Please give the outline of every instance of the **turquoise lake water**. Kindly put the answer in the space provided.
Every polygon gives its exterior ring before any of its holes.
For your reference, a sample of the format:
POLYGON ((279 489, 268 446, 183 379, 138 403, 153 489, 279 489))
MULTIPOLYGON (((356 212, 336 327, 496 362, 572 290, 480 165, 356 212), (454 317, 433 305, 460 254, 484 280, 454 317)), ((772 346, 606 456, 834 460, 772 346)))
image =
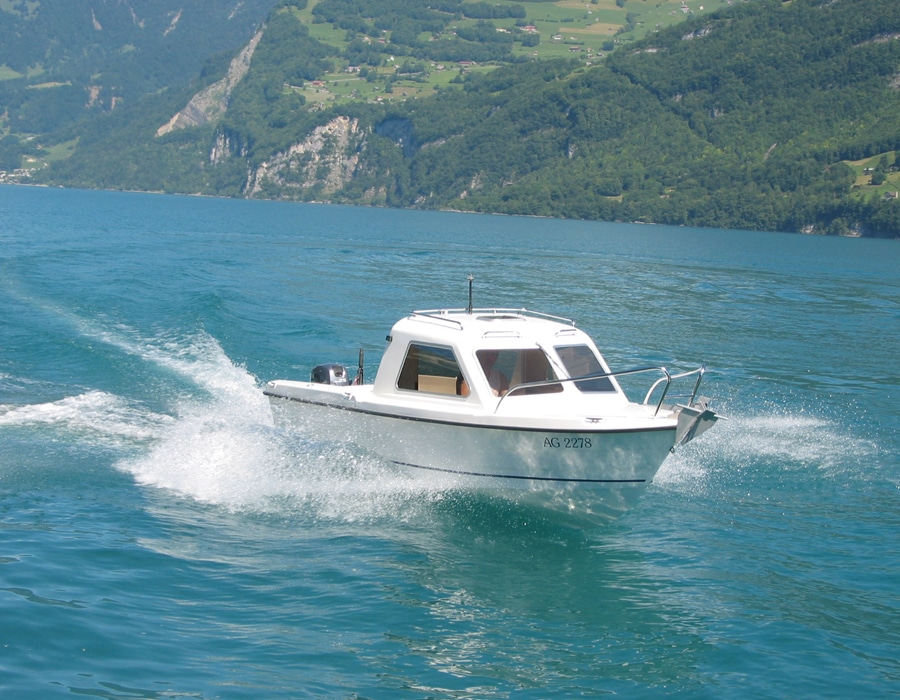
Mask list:
POLYGON ((208 698, 747 698, 890 697, 900 690, 900 242, 775 234, 0 186, 0 698, 208 698), (669 458, 637 507, 606 528, 576 532, 549 515, 499 498, 454 492, 400 473, 334 435, 306 435, 275 428, 261 386, 273 378, 303 378, 322 360, 354 365, 363 346, 371 379, 391 324, 412 309, 466 305, 466 274, 474 274, 476 305, 530 308, 573 318, 595 338, 614 370, 649 364, 710 367, 703 390, 729 419, 669 458))

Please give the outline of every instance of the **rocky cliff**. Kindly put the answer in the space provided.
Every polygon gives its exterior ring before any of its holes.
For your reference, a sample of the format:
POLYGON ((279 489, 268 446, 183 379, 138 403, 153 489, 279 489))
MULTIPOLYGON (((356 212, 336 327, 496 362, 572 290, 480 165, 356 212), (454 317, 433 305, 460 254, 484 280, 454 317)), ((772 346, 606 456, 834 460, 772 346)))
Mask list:
POLYGON ((313 130, 306 138, 249 171, 244 190, 245 196, 252 197, 264 194, 268 188, 275 188, 281 198, 293 198, 290 194, 316 187, 322 195, 330 195, 345 186, 352 178, 359 163, 359 154, 364 147, 365 133, 360 128, 358 120, 340 115, 328 123, 313 130))
POLYGON ((253 54, 263 34, 264 29, 260 29, 251 40, 232 61, 226 74, 222 79, 195 94, 185 107, 173 116, 171 120, 159 128, 156 133, 158 138, 175 130, 215 122, 225 114, 230 96, 235 87, 248 72, 253 54))

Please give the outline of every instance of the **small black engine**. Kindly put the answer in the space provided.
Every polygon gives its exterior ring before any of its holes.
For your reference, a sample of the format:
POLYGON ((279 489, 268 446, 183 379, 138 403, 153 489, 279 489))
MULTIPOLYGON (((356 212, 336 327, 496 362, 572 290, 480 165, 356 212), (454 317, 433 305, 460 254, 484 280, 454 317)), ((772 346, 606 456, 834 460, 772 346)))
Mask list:
POLYGON ((314 383, 326 384, 340 386, 346 386, 350 384, 349 376, 346 369, 343 365, 335 363, 329 363, 315 366, 311 373, 310 381, 314 383))

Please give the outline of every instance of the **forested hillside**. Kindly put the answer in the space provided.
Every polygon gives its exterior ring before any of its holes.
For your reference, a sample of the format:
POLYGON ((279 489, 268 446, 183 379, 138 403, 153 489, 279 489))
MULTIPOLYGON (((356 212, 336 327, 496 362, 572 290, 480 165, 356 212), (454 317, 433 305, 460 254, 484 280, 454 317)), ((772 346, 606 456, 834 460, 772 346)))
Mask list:
POLYGON ((169 90, 181 89, 199 77, 204 69, 216 71, 252 36, 255 29, 265 19, 275 0, 197 0, 188 4, 171 0, 0 0, 0 172, 20 168, 23 156, 48 157, 51 148, 68 139, 75 139, 87 122, 123 108, 136 105, 169 90))
MULTIPOLYGON (((611 0, 540 2, 484 2, 397 0, 285 0, 272 8, 263 25, 246 25, 233 49, 203 62, 199 45, 193 75, 160 89, 149 65, 142 91, 96 118, 36 133, 32 142, 16 136, 16 145, 57 152, 32 179, 64 185, 478 211, 739 228, 900 237, 900 174, 894 164, 900 144, 900 3, 892 0, 753 0, 693 9, 687 3, 611 0)), ((26 111, 6 106, 5 127, 11 137, 26 111)), ((35 61, 11 65, 6 68, 25 75, 35 61)), ((8 101, 13 81, 0 82, 8 101)))

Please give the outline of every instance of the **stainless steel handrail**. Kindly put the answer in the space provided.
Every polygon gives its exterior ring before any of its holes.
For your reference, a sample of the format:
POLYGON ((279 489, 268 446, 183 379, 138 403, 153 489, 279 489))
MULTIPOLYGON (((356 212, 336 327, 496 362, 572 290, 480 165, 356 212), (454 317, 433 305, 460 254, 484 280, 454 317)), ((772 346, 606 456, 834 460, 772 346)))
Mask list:
POLYGON ((429 318, 438 319, 450 322, 459 323, 453 319, 445 318, 446 314, 455 313, 470 315, 485 314, 492 314, 496 315, 505 314, 513 314, 525 316, 529 316, 551 320, 567 324, 574 327, 576 325, 574 320, 568 318, 531 310, 526 308, 514 308, 482 307, 470 309, 458 308, 454 308, 419 310, 412 311, 410 315, 417 316, 424 316, 429 318))
POLYGON ((651 386, 644 399, 643 403, 647 404, 651 396, 660 383, 665 380, 667 382, 666 387, 663 392, 663 399, 667 393, 671 382, 697 373, 697 378, 690 394, 677 395, 678 398, 688 398, 688 405, 691 405, 696 397, 702 378, 706 371, 706 366, 702 364, 699 368, 678 374, 660 378, 651 386))
POLYGON ((696 374, 697 378, 690 394, 678 394, 675 398, 688 398, 688 405, 693 404, 698 392, 702 378, 706 371, 706 365, 702 366, 696 369, 673 375, 664 367, 642 367, 606 373, 595 373, 574 377, 570 377, 517 384, 511 388, 501 397, 496 406, 494 413, 496 413, 505 398, 517 392, 531 388, 573 382, 578 382, 601 378, 617 377, 656 371, 660 372, 664 375, 654 382, 641 404, 648 405, 652 395, 662 382, 665 382, 665 386, 656 404, 654 416, 658 415, 673 381, 696 374))
MULTIPOLYGON (((500 398, 494 412, 495 414, 505 398, 521 390, 544 386, 551 386, 564 383, 585 381, 594 379, 616 377, 655 371, 661 372, 665 375, 654 383, 653 389, 662 381, 666 381, 666 386, 655 409, 654 416, 658 414, 673 377, 665 367, 643 367, 613 372, 593 373, 576 377, 570 377, 517 384, 511 388, 500 398)), ((648 404, 651 389, 643 403, 648 404)), ((689 372, 681 375, 676 375, 677 377, 686 376, 694 372, 689 372)))
POLYGON ((460 320, 451 318, 440 314, 437 309, 434 311, 412 311, 411 316, 415 317, 417 316, 432 321, 440 322, 454 325, 459 330, 463 330, 463 324, 460 320))

